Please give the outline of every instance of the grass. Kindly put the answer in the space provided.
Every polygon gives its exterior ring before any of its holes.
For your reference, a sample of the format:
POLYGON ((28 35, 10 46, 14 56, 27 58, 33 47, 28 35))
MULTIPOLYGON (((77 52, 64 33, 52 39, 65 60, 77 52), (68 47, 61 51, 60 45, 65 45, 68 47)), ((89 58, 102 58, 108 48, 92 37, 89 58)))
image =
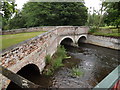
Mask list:
POLYGON ((116 37, 120 37, 120 32, 116 27, 112 26, 107 26, 105 27, 100 27, 100 29, 92 28, 89 30, 89 33, 95 35, 108 36, 116 37))
POLYGON ((114 26, 106 26, 104 27, 99 27, 102 29, 106 29, 113 28, 117 28, 114 26))
POLYGON ((74 67, 72 69, 71 75, 72 73, 72 76, 77 77, 81 76, 82 74, 83 76, 83 72, 78 68, 74 67))
POLYGON ((46 31, 42 31, 38 32, 34 32, 22 33, 16 34, 4 35, 0 35, 0 40, 2 40, 2 48, 1 46, 0 51, 1 49, 5 49, 16 44, 17 44, 30 38, 32 38, 36 36, 45 32, 46 31))
POLYGON ((67 55, 65 48, 62 46, 58 46, 56 53, 53 55, 55 57, 50 57, 50 55, 47 55, 46 58, 46 65, 47 63, 46 67, 43 72, 44 75, 50 75, 48 76, 53 75, 54 71, 58 69, 59 67, 64 66, 62 60, 63 62, 63 58, 64 60, 67 56, 66 53, 67 55))
POLYGON ((104 33, 100 33, 96 32, 92 34, 94 35, 98 35, 105 36, 109 36, 120 37, 120 33, 106 33, 108 34, 104 33))

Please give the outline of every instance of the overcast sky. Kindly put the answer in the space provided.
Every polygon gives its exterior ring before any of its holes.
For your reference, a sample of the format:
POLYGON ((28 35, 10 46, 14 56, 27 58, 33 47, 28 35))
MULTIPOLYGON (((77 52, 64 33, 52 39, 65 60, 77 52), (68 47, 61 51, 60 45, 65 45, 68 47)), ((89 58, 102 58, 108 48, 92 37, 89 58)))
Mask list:
MULTIPOLYGON (((94 10, 99 10, 100 6, 99 7, 100 1, 101 0, 83 0, 85 1, 85 5, 90 9, 90 7, 94 7, 96 9, 94 10)), ((17 7, 18 9, 22 9, 22 8, 24 4, 25 3, 30 0, 16 0, 17 7)))

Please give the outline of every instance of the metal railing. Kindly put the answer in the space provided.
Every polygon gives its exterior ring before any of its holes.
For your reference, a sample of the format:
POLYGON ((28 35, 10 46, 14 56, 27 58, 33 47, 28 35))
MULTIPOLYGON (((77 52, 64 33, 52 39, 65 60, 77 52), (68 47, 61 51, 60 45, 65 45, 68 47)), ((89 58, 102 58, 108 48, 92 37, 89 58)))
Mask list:
POLYGON ((113 87, 118 80, 120 80, 120 65, 116 68, 107 76, 97 85, 92 89, 95 90, 99 90, 97 89, 108 90, 109 88, 113 88, 113 87))

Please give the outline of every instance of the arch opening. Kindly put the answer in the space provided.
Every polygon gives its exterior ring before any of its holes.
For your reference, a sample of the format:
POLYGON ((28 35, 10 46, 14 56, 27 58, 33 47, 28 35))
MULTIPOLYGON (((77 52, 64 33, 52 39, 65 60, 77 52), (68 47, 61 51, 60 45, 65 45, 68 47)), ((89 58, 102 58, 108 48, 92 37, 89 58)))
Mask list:
POLYGON ((82 44, 86 43, 86 38, 87 37, 83 36, 79 38, 78 42, 78 46, 80 46, 82 44))
MULTIPOLYGON (((23 68, 17 72, 17 74, 27 79, 32 82, 37 84, 38 83, 34 81, 34 78, 38 77, 39 75, 40 77, 40 72, 38 67, 34 64, 29 64, 25 66, 23 68)), ((11 81, 7 88, 7 90, 11 90, 12 89, 13 90, 17 88, 17 90, 21 90, 22 88, 17 85, 13 82, 11 81)), ((13 78, 14 78, 14 77, 13 76, 13 78)))
POLYGON ((63 39, 60 43, 60 45, 64 45, 63 46, 67 45, 71 45, 73 42, 74 41, 70 38, 67 38, 63 39))

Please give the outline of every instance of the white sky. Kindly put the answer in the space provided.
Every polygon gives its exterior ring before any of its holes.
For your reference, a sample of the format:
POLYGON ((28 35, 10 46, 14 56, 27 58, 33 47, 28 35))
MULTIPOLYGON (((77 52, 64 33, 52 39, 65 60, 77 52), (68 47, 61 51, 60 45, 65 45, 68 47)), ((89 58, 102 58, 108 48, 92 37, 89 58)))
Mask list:
MULTIPOLYGON (((100 1, 101 0, 83 0, 85 1, 85 5, 89 8, 90 11, 90 7, 94 7, 95 10, 99 10, 100 6, 99 7, 100 1)), ((30 0, 15 0, 17 5, 18 10, 19 9, 23 9, 22 8, 25 2, 26 4, 26 2, 30 0)), ((92 8, 91 12, 93 10, 92 8)))

